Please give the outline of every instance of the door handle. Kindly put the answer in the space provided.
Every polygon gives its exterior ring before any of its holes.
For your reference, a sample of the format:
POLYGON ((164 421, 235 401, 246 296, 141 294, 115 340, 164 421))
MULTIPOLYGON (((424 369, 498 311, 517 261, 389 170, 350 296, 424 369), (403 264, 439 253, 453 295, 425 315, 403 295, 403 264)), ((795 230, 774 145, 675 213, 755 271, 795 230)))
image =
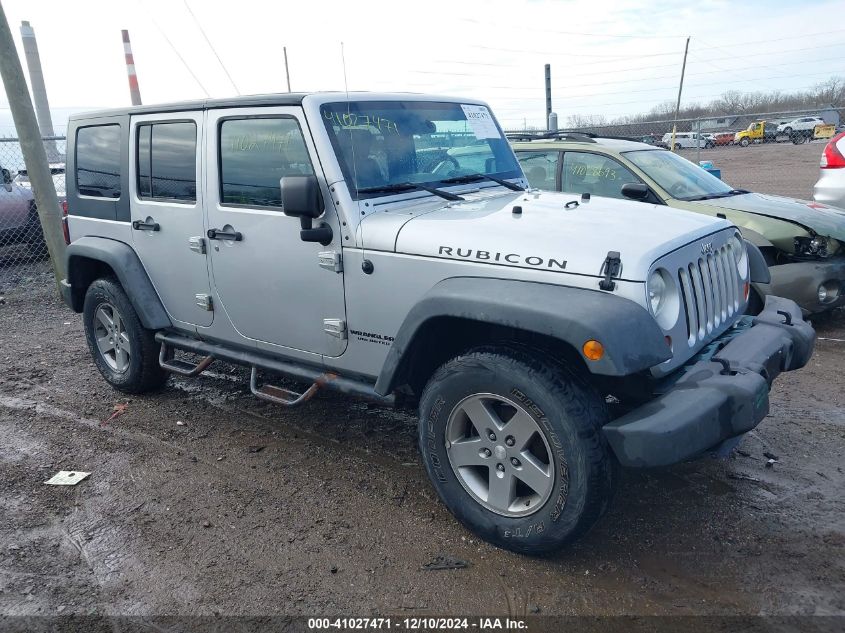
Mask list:
POLYGON ((230 232, 212 228, 207 231, 207 235, 208 239, 217 240, 242 241, 243 237, 241 232, 235 231, 230 232))
POLYGON ((160 225, 155 222, 150 222, 150 223, 138 220, 132 221, 132 228, 136 230, 155 231, 160 231, 160 225))

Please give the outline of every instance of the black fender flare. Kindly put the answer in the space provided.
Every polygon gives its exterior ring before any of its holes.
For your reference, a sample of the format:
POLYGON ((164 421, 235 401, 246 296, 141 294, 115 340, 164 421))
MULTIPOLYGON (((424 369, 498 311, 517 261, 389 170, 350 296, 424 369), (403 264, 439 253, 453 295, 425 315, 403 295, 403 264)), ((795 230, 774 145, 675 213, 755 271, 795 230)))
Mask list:
POLYGON ((375 390, 380 395, 389 394, 400 385, 407 368, 404 364, 417 334, 430 319, 450 317, 503 326, 552 337, 567 343, 580 353, 591 373, 607 376, 627 376, 652 367, 671 358, 671 351, 658 324, 645 309, 632 301, 607 292, 542 283, 493 278, 456 277, 446 279, 433 286, 409 312, 396 335, 376 383, 375 390), (591 339, 600 341, 606 351, 599 361, 587 360, 582 353, 583 344, 591 339))
POLYGON ((70 307, 81 313, 86 290, 91 281, 90 268, 86 263, 92 261, 101 262, 109 266, 114 272, 131 302, 145 328, 156 330, 172 327, 172 323, 140 260, 132 247, 123 242, 103 237, 85 236, 68 245, 66 256, 67 283, 70 287, 69 298, 70 307))

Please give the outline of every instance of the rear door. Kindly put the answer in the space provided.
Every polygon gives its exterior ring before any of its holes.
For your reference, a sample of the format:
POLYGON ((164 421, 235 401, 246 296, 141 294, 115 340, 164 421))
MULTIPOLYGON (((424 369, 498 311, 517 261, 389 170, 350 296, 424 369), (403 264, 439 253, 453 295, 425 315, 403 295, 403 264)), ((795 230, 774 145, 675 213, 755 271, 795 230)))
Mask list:
POLYGON ((177 324, 207 326, 213 321, 204 234, 203 199, 200 173, 203 124, 203 111, 138 116, 132 118, 130 138, 131 190, 131 216, 134 247, 169 315, 177 324))

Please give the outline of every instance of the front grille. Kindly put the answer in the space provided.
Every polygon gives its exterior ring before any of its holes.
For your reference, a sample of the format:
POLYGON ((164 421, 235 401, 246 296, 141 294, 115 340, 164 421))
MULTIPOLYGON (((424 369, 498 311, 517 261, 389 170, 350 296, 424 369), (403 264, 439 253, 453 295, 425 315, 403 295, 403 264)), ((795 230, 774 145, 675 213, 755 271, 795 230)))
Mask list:
POLYGON ((735 257, 730 242, 712 252, 676 270, 685 310, 688 342, 691 348, 706 338, 736 313, 740 305, 740 287, 736 272, 735 257))

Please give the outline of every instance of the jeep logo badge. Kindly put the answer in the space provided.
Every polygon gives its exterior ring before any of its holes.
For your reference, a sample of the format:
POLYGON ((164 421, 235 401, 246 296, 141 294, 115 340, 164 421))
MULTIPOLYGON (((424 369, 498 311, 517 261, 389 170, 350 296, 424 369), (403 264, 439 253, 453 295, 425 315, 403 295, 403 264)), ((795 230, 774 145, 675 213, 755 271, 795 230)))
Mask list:
POLYGON ((712 254, 713 252, 713 246, 712 242, 701 243, 701 252, 703 255, 712 254))

